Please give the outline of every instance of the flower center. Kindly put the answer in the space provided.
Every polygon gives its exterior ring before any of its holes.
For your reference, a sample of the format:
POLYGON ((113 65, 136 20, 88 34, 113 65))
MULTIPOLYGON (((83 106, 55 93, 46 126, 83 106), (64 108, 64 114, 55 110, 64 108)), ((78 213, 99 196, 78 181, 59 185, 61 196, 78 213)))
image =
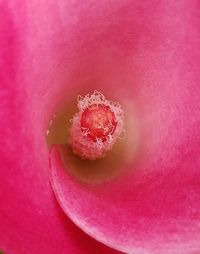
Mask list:
POLYGON ((117 121, 115 115, 111 110, 109 106, 104 105, 100 104, 94 104, 86 108, 82 114, 81 121, 81 128, 82 132, 86 135, 89 140, 96 141, 99 139, 103 142, 105 142, 108 136, 113 134, 115 130, 117 125, 117 121))
POLYGON ((109 100, 107 100, 103 94, 95 90, 93 94, 88 94, 83 97, 78 95, 78 107, 79 111, 74 116, 72 120, 72 124, 70 130, 70 138, 69 140, 74 154, 79 155, 83 159, 95 160, 95 159, 104 157, 106 153, 111 150, 116 140, 120 137, 124 130, 124 114, 122 109, 119 104, 109 100))

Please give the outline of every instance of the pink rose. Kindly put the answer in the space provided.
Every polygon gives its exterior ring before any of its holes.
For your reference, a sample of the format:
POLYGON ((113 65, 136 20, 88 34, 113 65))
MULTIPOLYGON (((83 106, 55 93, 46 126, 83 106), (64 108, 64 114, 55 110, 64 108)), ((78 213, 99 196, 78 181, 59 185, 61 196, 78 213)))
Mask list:
POLYGON ((7 254, 25 254, 64 253, 77 254, 116 253, 122 252, 138 254, 192 254, 200 252, 200 156, 200 73, 199 69, 200 59, 200 4, 196 1, 152 1, 148 0, 84 1, 61 0, 55 1, 19 1, 9 0, 0 3, 0 127, 1 141, 0 160, 1 164, 0 177, 0 250, 7 254), (99 183, 82 181, 71 174, 72 162, 65 170, 58 146, 53 146, 50 152, 50 166, 46 135, 49 121, 62 102, 96 89, 121 102, 124 106, 128 125, 125 146, 117 156, 111 156, 109 163, 104 163, 102 168, 109 169, 116 162, 119 166, 120 176, 99 183), (93 238, 88 237, 71 222, 68 217, 84 231, 93 238), (107 245, 117 250, 112 250, 107 245))

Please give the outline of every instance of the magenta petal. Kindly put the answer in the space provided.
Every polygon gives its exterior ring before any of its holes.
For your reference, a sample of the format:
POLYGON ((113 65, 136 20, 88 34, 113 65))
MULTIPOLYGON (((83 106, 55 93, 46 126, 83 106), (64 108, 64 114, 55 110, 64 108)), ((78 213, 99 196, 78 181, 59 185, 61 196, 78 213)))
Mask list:
MULTIPOLYGON (((199 158, 200 144, 200 98, 200 78, 199 71, 200 59, 199 55, 200 35, 199 5, 196 1, 160 2, 147 1, 145 5, 132 1, 117 12, 117 17, 110 15, 108 28, 110 37, 104 37, 106 42, 112 42, 120 53, 116 53, 126 69, 118 75, 111 75, 109 89, 113 94, 117 93, 120 100, 125 100, 136 109, 141 134, 140 141, 141 150, 137 166, 131 165, 128 176, 124 175, 119 179, 100 184, 85 184, 73 178, 63 166, 56 148, 54 147, 51 152, 52 174, 52 184, 58 200, 65 213, 80 227, 95 238, 115 248, 129 253, 176 254, 191 254, 200 251, 200 162, 199 158), (122 31, 115 25, 118 17, 122 17, 122 31), (119 36, 120 30, 124 37, 119 36)), ((111 64, 114 70, 116 66, 111 62, 106 74, 111 74, 111 64)), ((105 58, 101 64, 105 68, 105 58)), ((96 34, 95 37, 99 39, 98 43, 102 42, 96 34)))
POLYGON ((53 100, 51 95, 56 93, 49 90, 62 86, 61 77, 54 82, 49 70, 54 70, 53 77, 60 75, 52 64, 57 55, 52 49, 48 37, 55 33, 57 22, 48 34, 47 30, 46 21, 49 25, 51 14, 47 19, 47 12, 44 8, 33 1, 1 1, 0 6, 0 121, 0 138, 1 142, 0 149, 0 252, 7 254, 55 254, 68 253, 72 254, 105 253, 118 253, 98 243, 83 233, 65 216, 55 200, 49 180, 49 163, 48 152, 45 135, 51 109, 59 100, 55 96, 53 100))
POLYGON ((52 184, 58 201, 65 212, 77 225, 94 238, 108 245, 125 252, 132 253, 193 253, 200 249, 200 229, 199 222, 200 214, 199 203, 200 193, 199 189, 200 183, 199 174, 196 170, 197 165, 195 162, 196 155, 192 152, 187 155, 187 159, 180 161, 177 166, 169 169, 158 162, 154 167, 155 172, 150 172, 146 175, 141 172, 136 176, 132 175, 119 181, 102 184, 93 185, 81 183, 72 177, 64 170, 59 151, 54 147, 51 152, 52 176, 52 184), (194 168, 190 166, 193 163, 194 168))
POLYGON ((0 146, 1 162, 0 222, 1 230, 0 247, 8 253, 66 253, 94 253, 98 247, 103 254, 106 250, 83 235, 84 241, 80 246, 79 231, 62 215, 53 198, 48 178, 48 154, 44 136, 48 121, 58 102, 61 94, 69 99, 71 93, 78 93, 78 84, 84 91, 84 85, 91 83, 94 89, 102 87, 104 91, 108 90, 134 102, 140 121, 143 151, 138 173, 104 186, 83 186, 71 180, 59 165, 56 154, 52 153, 53 174, 52 181, 61 205, 74 221, 81 222, 80 226, 87 232, 106 243, 117 248, 144 254, 147 249, 151 253, 186 253, 199 252, 200 219, 199 168, 199 114, 200 108, 199 47, 200 43, 199 28, 199 5, 197 1, 108 1, 85 1, 84 5, 78 1, 60 1, 6 1, 0 4, 0 82, 1 110, 0 114, 1 148, 0 146))

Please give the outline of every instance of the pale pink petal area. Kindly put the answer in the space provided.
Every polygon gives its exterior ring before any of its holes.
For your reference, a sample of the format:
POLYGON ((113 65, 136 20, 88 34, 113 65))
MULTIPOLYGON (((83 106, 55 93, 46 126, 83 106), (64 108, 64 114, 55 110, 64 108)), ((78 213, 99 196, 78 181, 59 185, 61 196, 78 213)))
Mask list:
MULTIPOLYGON (((119 253, 91 239, 79 229, 66 217, 55 199, 49 180, 49 161, 46 140, 46 130, 52 111, 59 99, 55 91, 63 86, 63 77, 59 72, 59 56, 58 49, 52 47, 51 39, 59 40, 57 30, 61 34, 62 29, 56 17, 56 8, 48 2, 42 1, 1 1, 0 6, 0 128, 1 145, 0 150, 0 252, 7 254, 57 254, 68 253, 72 254, 105 253, 119 253)), ((68 54, 64 55, 67 59, 68 54)))
MULTIPOLYGON (((85 22, 75 36, 82 46, 76 53, 79 58, 80 67, 71 80, 73 84, 85 86, 90 82, 92 90, 102 88, 102 92, 106 92, 129 105, 128 117, 138 122, 139 130, 139 148, 138 160, 135 165, 135 158, 132 158, 133 162, 124 175, 119 178, 100 183, 86 183, 71 175, 68 164, 65 169, 59 151, 56 146, 51 149, 52 185, 58 201, 66 214, 81 228, 90 235, 108 245, 125 252, 137 254, 188 254, 199 253, 200 249, 200 145, 200 16, 200 4, 196 1, 183 1, 122 1, 111 8, 102 7, 97 10, 95 5, 91 5, 89 10, 82 10, 85 22), (130 112, 136 112, 132 116, 130 112)), ((127 132, 127 136, 132 136, 132 132, 127 132)))

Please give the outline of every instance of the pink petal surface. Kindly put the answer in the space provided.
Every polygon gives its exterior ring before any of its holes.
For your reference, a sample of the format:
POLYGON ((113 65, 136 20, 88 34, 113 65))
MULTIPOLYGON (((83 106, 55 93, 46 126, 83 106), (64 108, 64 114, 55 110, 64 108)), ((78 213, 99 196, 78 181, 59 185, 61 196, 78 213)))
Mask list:
MULTIPOLYGON (((71 222, 64 214, 55 200, 49 181, 49 161, 45 135, 48 122, 53 109, 59 99, 55 91, 63 86, 63 76, 58 70, 63 69, 58 67, 61 61, 60 52, 53 44, 53 39, 60 41, 59 35, 63 29, 58 17, 60 7, 44 1, 1 1, 0 6, 0 120, 0 134, 1 138, 0 159, 0 250, 7 254, 21 254, 68 253, 72 254, 105 253, 118 253, 88 237, 71 222)), ((66 21, 66 30, 69 28, 66 21)), ((66 52, 65 57, 70 56, 66 52)), ((64 89, 69 89, 69 85, 64 89)))
POLYGON ((127 100, 136 109, 141 128, 142 157, 137 174, 130 170, 130 176, 104 186, 85 186, 64 174, 55 151, 52 152, 54 189, 64 210, 75 221, 81 221, 80 226, 89 233, 108 244, 121 249, 146 253, 191 253, 199 250, 199 169, 198 151, 199 147, 199 27, 199 5, 197 1, 162 2, 152 1, 104 1, 88 1, 84 4, 79 1, 41 1, 8 2, 0 3, 0 89, 1 103, 0 118, 1 124, 0 128, 1 138, 0 159, 1 163, 0 180, 1 187, 0 196, 0 222, 1 230, 0 247, 7 253, 82 253, 113 253, 110 249, 102 246, 83 234, 64 216, 57 206, 52 194, 48 178, 48 153, 45 142, 45 132, 50 118, 62 99, 66 99, 88 86, 127 100))
POLYGON ((200 252, 200 176, 199 172, 200 164, 199 154, 200 146, 200 102, 199 98, 200 90, 199 66, 200 62, 200 7, 197 1, 162 2, 152 1, 127 1, 116 4, 113 8, 101 8, 97 11, 96 6, 91 6, 98 12, 93 14, 82 9, 85 23, 74 36, 81 41, 82 49, 76 52, 80 60, 80 68, 72 80, 74 84, 83 86, 89 82, 92 89, 102 88, 103 92, 107 92, 128 103, 132 111, 137 113, 131 116, 140 124, 140 152, 137 165, 130 166, 128 174, 109 182, 98 184, 87 184, 72 177, 64 167, 60 158, 59 151, 54 147, 51 152, 52 176, 52 184, 58 200, 65 213, 80 227, 95 238, 115 248, 129 253, 180 254, 191 254, 200 252), (87 39, 83 34, 89 34, 87 39))

